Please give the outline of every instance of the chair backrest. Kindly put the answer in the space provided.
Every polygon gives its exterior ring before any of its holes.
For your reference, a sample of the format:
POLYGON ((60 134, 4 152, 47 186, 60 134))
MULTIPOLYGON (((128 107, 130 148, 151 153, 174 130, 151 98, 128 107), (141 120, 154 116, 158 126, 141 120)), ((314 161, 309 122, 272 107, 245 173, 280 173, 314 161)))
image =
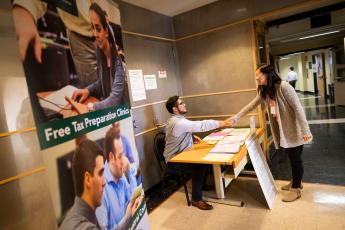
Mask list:
POLYGON ((159 165, 161 169, 161 170, 165 170, 166 166, 165 158, 163 154, 164 153, 165 145, 165 133, 161 132, 160 132, 158 133, 157 133, 154 139, 154 152, 159 165))

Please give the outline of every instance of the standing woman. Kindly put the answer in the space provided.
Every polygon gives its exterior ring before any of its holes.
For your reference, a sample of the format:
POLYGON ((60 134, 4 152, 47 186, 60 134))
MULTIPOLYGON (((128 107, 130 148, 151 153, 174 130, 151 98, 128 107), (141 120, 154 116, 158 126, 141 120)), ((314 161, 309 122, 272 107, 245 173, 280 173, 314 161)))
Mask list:
MULTIPOLYGON (((100 101, 93 104, 89 103, 88 107, 81 110, 85 112, 107 108, 107 107, 119 105, 123 103, 129 102, 128 89, 125 74, 122 63, 122 61, 118 54, 115 43, 115 40, 110 30, 110 26, 107 21, 107 14, 97 3, 93 3, 90 7, 89 14, 93 32, 97 43, 97 64, 98 80, 85 88, 76 90, 73 94, 72 99, 75 100, 80 97, 79 103, 81 103, 86 100, 89 96, 94 96, 101 99, 100 101)), ((79 104, 79 107, 84 105, 79 104)))
POLYGON ((290 202, 295 200, 301 197, 301 190, 303 187, 301 183, 304 171, 303 167, 302 156, 303 144, 312 140, 312 136, 306 118, 305 114, 298 97, 295 91, 291 85, 281 80, 272 66, 265 65, 258 68, 255 73, 255 77, 258 85, 258 95, 247 105, 239 112, 231 118, 234 124, 243 116, 256 108, 260 104, 264 102, 268 115, 273 138, 276 149, 280 147, 288 154, 290 161, 292 172, 292 180, 289 184, 282 187, 282 190, 287 190, 288 192, 283 195, 283 201, 290 202))

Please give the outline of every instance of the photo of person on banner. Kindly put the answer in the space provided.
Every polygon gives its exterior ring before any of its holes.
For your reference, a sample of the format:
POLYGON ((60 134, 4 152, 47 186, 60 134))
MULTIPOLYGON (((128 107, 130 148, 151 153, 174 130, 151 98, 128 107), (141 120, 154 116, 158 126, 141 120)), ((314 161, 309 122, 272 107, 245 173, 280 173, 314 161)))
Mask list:
POLYGON ((130 165, 128 160, 124 153, 124 147, 120 139, 116 138, 115 129, 111 128, 107 131, 104 143, 104 151, 106 159, 104 170, 105 186, 101 206, 96 209, 96 215, 100 226, 106 229, 128 229, 130 225, 132 218, 133 217, 144 198, 141 186, 137 186, 136 173, 136 168, 130 165), (127 170, 126 176, 124 175, 127 170))
POLYGON ((13 5, 13 15, 19 46, 19 53, 23 63, 35 119, 37 123, 44 123, 48 121, 64 118, 125 103, 129 104, 128 88, 124 69, 116 48, 123 49, 119 10, 116 3, 106 0, 95 0, 93 14, 98 22, 98 33, 91 22, 90 13, 91 2, 76 0, 68 4, 61 1, 47 0, 42 1, 38 0, 14 0, 13 5), (84 89, 88 89, 88 98, 78 92, 84 89), (104 43, 104 38, 109 36, 108 44, 104 43), (103 51, 104 45, 109 47, 103 51))
POLYGON ((64 219, 59 229, 67 230, 72 229, 98 229, 99 224, 95 215, 96 208, 101 205, 102 196, 105 184, 104 175, 104 160, 102 151, 95 141, 85 139, 77 147, 73 156, 72 166, 73 182, 76 194, 73 205, 64 219))
POLYGON ((83 89, 78 89, 73 93, 72 100, 66 99, 81 113, 102 109, 107 107, 121 104, 129 100, 127 88, 127 84, 124 69, 122 64, 122 60, 119 55, 116 48, 115 40, 113 36, 108 22, 106 13, 97 3, 93 3, 90 7, 89 13, 92 25, 93 32, 97 43, 97 62, 99 79, 95 82, 83 89), (94 103, 90 103, 87 105, 82 104, 90 95, 102 99, 101 101, 94 103), (79 98, 79 104, 74 102, 79 98))

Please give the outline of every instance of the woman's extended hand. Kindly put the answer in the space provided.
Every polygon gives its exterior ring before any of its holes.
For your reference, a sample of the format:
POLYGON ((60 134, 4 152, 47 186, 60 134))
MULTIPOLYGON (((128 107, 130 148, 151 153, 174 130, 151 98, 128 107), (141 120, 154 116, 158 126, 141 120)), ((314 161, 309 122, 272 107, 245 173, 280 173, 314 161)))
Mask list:
POLYGON ((232 127, 234 125, 234 121, 230 118, 228 118, 222 121, 219 121, 219 127, 232 127))

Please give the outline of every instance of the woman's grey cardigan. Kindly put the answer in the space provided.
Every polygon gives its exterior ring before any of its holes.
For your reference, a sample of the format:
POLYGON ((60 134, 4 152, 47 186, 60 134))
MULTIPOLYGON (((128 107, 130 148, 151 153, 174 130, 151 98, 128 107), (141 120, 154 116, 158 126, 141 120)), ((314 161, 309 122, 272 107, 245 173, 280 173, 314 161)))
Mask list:
POLYGON ((303 136, 312 136, 309 127, 303 108, 295 91, 291 85, 284 81, 277 87, 276 102, 277 118, 274 118, 269 111, 269 98, 267 97, 265 99, 258 95, 247 105, 239 112, 231 118, 236 122, 243 116, 256 108, 260 103, 264 103, 268 114, 271 129, 274 142, 277 149, 280 147, 287 148, 295 147, 304 144, 303 136))

